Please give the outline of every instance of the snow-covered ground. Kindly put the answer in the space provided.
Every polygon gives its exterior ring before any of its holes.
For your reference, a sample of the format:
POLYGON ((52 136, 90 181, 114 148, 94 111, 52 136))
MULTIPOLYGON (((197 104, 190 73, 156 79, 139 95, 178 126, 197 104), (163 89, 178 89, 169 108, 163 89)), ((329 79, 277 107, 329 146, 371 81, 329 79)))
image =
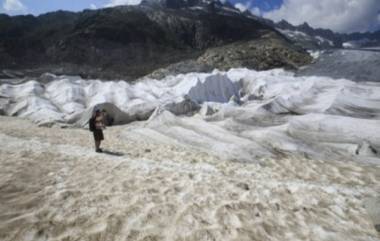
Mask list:
POLYGON ((0 240, 261 240, 351 240, 355 241, 380 240, 376 227, 380 222, 380 82, 355 82, 345 79, 334 79, 326 77, 299 77, 280 69, 261 72, 244 69, 233 69, 227 72, 214 71, 208 74, 194 73, 168 77, 162 80, 147 79, 131 84, 121 81, 82 80, 78 77, 50 76, 52 80, 45 84, 35 81, 16 80, 17 85, 4 80, 0 87, 0 112, 11 117, 0 117, 0 240), (94 153, 91 133, 87 129, 69 127, 85 127, 94 105, 109 103, 102 105, 117 122, 130 124, 107 128, 104 146, 110 154, 94 153))
POLYGON ((162 241, 187 240, 191 241, 226 240, 295 241, 299 240, 374 241, 380 240, 374 224, 379 222, 378 195, 380 190, 380 166, 349 161, 317 160, 301 157, 288 157, 266 158, 254 163, 228 161, 203 151, 162 142, 155 142, 148 138, 137 139, 132 130, 139 128, 140 123, 107 128, 103 147, 111 154, 98 154, 93 151, 93 141, 89 131, 77 128, 70 129, 39 127, 29 121, 18 118, 0 117, 0 241, 52 240, 153 240, 162 241))

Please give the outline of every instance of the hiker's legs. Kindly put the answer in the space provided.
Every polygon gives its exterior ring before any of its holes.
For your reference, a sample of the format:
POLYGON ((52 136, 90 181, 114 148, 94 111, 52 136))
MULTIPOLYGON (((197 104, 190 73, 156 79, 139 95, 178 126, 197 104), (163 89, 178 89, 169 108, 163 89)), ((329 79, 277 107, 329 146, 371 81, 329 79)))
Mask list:
POLYGON ((95 140, 95 148, 97 151, 100 147, 100 141, 99 140, 95 140))
POLYGON ((95 130, 94 132, 94 136, 95 146, 96 152, 102 152, 101 147, 100 149, 101 141, 104 139, 103 134, 101 130, 95 130))

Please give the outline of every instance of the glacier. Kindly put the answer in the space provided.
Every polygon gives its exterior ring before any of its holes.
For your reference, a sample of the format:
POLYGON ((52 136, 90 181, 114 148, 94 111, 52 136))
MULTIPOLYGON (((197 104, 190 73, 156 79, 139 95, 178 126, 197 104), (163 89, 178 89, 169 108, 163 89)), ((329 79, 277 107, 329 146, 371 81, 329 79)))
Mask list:
POLYGON ((28 119, 42 126, 56 125, 86 128, 87 121, 95 106, 105 109, 115 120, 115 124, 127 124, 121 134, 135 139, 148 138, 154 141, 185 146, 212 153, 224 159, 246 162, 257 162, 264 158, 299 155, 309 158, 326 158, 340 160, 351 160, 380 164, 380 83, 372 82, 355 82, 345 79, 311 76, 296 76, 290 72, 280 69, 259 72, 246 69, 232 69, 226 72, 216 70, 211 73, 192 73, 166 77, 163 81, 146 78, 134 83, 119 81, 86 80, 73 76, 53 76, 51 82, 43 83, 33 80, 23 81, 18 79, 17 84, 1 81, 0 92, 0 113, 9 116, 16 116, 28 119))

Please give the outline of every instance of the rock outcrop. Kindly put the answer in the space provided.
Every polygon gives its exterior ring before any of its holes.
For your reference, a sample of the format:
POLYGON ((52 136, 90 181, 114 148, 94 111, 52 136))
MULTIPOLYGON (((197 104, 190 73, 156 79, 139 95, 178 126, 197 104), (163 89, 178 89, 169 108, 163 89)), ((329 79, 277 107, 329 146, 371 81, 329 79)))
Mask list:
POLYGON ((212 52, 211 48, 217 48, 221 49, 225 46, 238 57, 231 61, 218 63, 214 61, 201 62, 205 71, 222 65, 228 67, 247 67, 261 69, 266 69, 274 67, 295 67, 290 60, 302 57, 297 65, 310 63, 306 52, 300 49, 294 49, 284 36, 268 25, 243 14, 229 4, 223 4, 217 1, 183 1, 177 6, 172 3, 181 1, 145 1, 137 6, 123 6, 94 10, 87 10, 77 13, 61 11, 44 14, 37 17, 31 15, 10 17, 4 14, 0 15, 0 71, 5 76, 17 75, 38 76, 46 72, 57 74, 79 75, 86 78, 117 79, 133 80, 161 68, 185 61, 195 61, 199 58, 212 52), (266 48, 265 41, 260 41, 266 36, 270 36, 270 40, 276 41, 282 46, 272 51, 238 52, 244 47, 241 43, 258 40, 255 44, 256 49, 266 48), (281 54, 276 51, 284 49, 290 54, 273 63, 272 59, 281 54), (252 58, 265 63, 248 63, 242 60, 252 58))

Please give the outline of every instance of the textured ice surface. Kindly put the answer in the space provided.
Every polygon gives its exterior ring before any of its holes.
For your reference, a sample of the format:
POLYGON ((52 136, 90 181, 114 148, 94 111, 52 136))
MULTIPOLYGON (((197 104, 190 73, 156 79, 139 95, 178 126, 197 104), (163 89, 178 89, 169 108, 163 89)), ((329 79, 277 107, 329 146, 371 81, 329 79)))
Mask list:
POLYGON ((24 117, 39 123, 61 122, 76 123, 83 127, 91 113, 93 106, 104 103, 119 124, 149 119, 140 129, 131 130, 136 136, 184 145, 212 152, 225 158, 243 161, 254 161, 262 157, 294 154, 314 157, 351 158, 367 162, 378 162, 380 150, 380 83, 372 82, 355 82, 345 79, 334 79, 327 77, 298 77, 291 73, 279 69, 261 72, 244 69, 233 69, 227 72, 214 71, 208 74, 194 73, 168 77, 162 80, 148 79, 132 84, 121 81, 117 82, 104 82, 97 80, 83 80, 77 77, 60 76, 47 84, 30 81, 19 85, 3 84, 0 88, 2 99, 1 111, 7 115, 24 117))
POLYGON ((310 65, 300 71, 299 70, 299 75, 314 76, 316 75, 321 76, 328 76, 334 78, 345 78, 359 82, 366 81, 380 82, 380 54, 379 50, 373 49, 351 49, 353 50, 346 49, 342 50, 326 51, 320 55, 315 64, 310 65))

